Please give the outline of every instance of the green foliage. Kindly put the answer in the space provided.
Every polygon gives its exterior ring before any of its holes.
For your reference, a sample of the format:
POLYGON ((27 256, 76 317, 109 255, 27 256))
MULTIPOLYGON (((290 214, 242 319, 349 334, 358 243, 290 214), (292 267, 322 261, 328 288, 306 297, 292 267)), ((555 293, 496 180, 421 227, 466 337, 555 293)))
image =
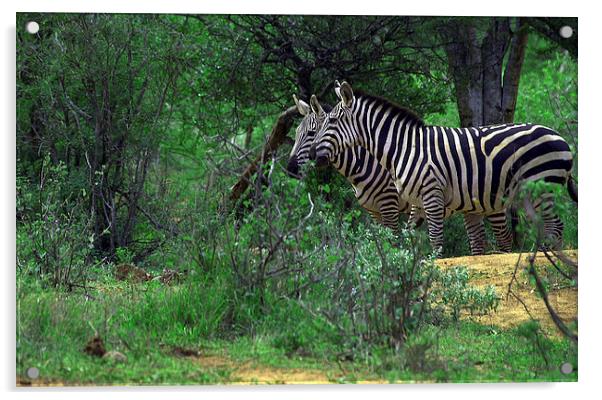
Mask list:
POLYGON ((17 233, 16 237, 17 257, 17 266, 19 273, 34 277, 54 286, 62 285, 70 288, 75 284, 85 283, 91 262, 91 252, 94 235, 87 220, 85 204, 85 189, 74 188, 64 164, 53 165, 47 156, 41 166, 40 178, 38 182, 31 182, 18 172, 17 177, 17 233))
POLYGON ((286 299, 278 302, 271 315, 266 318, 261 330, 262 334, 271 336, 270 343, 275 347, 283 350, 290 356, 298 355, 303 356, 311 355, 315 356, 332 354, 336 354, 340 348, 341 342, 340 332, 323 316, 310 312, 295 300, 286 299))
POLYGON ((231 297, 226 276, 209 281, 196 278, 179 287, 164 287, 153 282, 147 284, 145 288, 126 286, 113 282, 101 291, 86 295, 89 301, 82 301, 82 294, 42 291, 29 283, 23 282, 18 293, 17 370, 24 371, 31 366, 38 366, 44 379, 54 377, 69 381, 103 383, 153 383, 218 382, 224 378, 213 371, 199 371, 191 373, 189 363, 178 362, 170 352, 177 346, 196 347, 201 339, 220 335, 231 297), (100 336, 108 350, 117 350, 125 353, 128 359, 127 363, 114 366, 107 360, 94 358, 84 353, 83 348, 96 333, 100 336), (153 365, 158 371, 149 372, 148 365, 153 365))
POLYGON ((428 244, 425 236, 410 229, 403 229, 398 247, 394 247, 395 239, 389 230, 382 228, 374 232, 367 232, 360 237, 367 237, 369 241, 358 242, 353 265, 353 283, 351 297, 355 299, 353 306, 358 314, 355 324, 360 326, 358 334, 365 336, 367 341, 388 342, 397 345, 404 342, 411 333, 419 330, 426 321, 431 304, 431 288, 437 272, 433 256, 428 255, 428 244))
POLYGON ((560 132, 571 146, 575 155, 577 148, 577 64, 567 52, 559 51, 545 39, 535 35, 530 35, 521 76, 515 116, 515 122, 530 122, 545 125, 560 132))
POLYGON ((552 341, 547 338, 541 333, 541 329, 538 322, 533 320, 522 324, 515 329, 518 335, 523 337, 529 341, 533 347, 533 350, 542 357, 543 361, 548 365, 549 364, 548 355, 553 345, 552 341))
POLYGON ((559 366, 566 361, 576 364, 576 348, 565 341, 545 337, 530 324, 507 330, 462 321, 453 325, 425 325, 421 331, 411 335, 399 351, 386 344, 367 347, 368 352, 350 352, 336 327, 327 323, 327 313, 308 312, 306 301, 289 300, 278 302, 274 312, 267 317, 254 336, 232 337, 224 334, 230 318, 227 310, 232 306, 231 277, 223 274, 222 278, 209 281, 195 277, 181 285, 170 287, 151 282, 140 285, 109 282, 87 295, 88 301, 82 301, 83 294, 43 290, 33 281, 22 282, 18 292, 17 373, 23 376, 27 367, 38 366, 44 379, 69 383, 154 384, 222 383, 236 381, 230 365, 216 366, 202 359, 174 356, 174 350, 178 348, 198 350, 205 356, 228 354, 238 367, 251 363, 259 368, 275 367, 284 372, 287 368, 321 370, 334 381, 351 382, 367 379, 382 379, 393 381, 499 382, 504 381, 573 381, 577 379, 577 371, 567 376, 560 373, 559 366), (128 358, 127 363, 117 364, 85 354, 82 349, 96 332, 103 339, 107 349, 123 352, 128 358), (538 339, 545 350, 547 363, 539 350, 538 339), (149 364, 154 367, 151 374, 148 368, 149 364))
MULTIPOLYGON (((431 373, 438 370, 445 373, 445 366, 440 358, 438 357, 437 350, 438 339, 434 331, 427 331, 424 333, 413 337, 409 340, 404 349, 404 358, 406 366, 411 372, 431 373)), ((441 376, 440 373, 436 376, 441 376)))
POLYGON ((131 253, 131 251, 126 248, 121 247, 116 249, 116 254, 117 262, 119 263, 128 264, 132 264, 133 262, 133 256, 131 253))
POLYGON ((500 299, 496 292, 494 287, 490 285, 482 289, 469 286, 468 282, 469 276, 467 268, 461 266, 451 268, 441 272, 438 281, 439 286, 436 293, 439 297, 442 305, 451 309, 453 320, 457 322, 459 319, 461 311, 466 310, 472 315, 486 314, 496 309, 500 299))
MULTIPOLYGON (((459 214, 455 214, 444 221, 444 236, 443 257, 449 257, 465 255, 471 255, 470 247, 465 227, 463 215, 459 214)), ((424 229, 427 229, 426 225, 424 229)))

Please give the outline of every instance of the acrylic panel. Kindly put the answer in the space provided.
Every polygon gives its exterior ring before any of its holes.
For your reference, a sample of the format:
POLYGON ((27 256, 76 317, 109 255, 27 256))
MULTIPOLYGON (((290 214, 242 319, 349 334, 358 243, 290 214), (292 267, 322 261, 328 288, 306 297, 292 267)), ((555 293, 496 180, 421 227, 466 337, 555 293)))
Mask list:
POLYGON ((17 386, 196 385, 518 382, 577 381, 578 170, 577 165, 577 18, 391 16, 17 13, 16 58, 16 178, 17 386))

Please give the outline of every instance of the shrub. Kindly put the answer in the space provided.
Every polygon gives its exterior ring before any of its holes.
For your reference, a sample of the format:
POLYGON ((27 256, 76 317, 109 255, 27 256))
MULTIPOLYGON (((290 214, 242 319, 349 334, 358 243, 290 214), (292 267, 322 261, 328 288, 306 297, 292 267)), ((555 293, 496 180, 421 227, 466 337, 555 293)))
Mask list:
POLYGON ((500 299, 496 293, 495 289, 491 284, 482 290, 468 285, 469 275, 468 270, 463 266, 457 266, 446 270, 440 271, 434 293, 437 300, 440 304, 450 310, 453 321, 458 321, 462 311, 468 311, 471 315, 480 314, 485 314, 496 309, 500 299))
POLYGON ((39 182, 30 182, 23 176, 17 173, 17 232, 16 243, 18 272, 33 275, 54 286, 65 286, 69 288, 85 283, 88 267, 92 265, 92 244, 94 239, 85 205, 86 190, 75 188, 64 163, 52 164, 47 155, 42 164, 39 182))
MULTIPOLYGON (((315 292, 323 293, 323 287, 327 289, 325 298, 314 297, 313 308, 326 317, 337 328, 347 347, 356 348, 374 344, 387 344, 399 349, 412 336, 418 333, 428 324, 440 323, 448 319, 457 321, 461 311, 466 310, 472 313, 487 313, 496 307, 498 298, 492 286, 481 290, 468 285, 468 273, 462 266, 448 271, 441 271, 436 265, 426 235, 422 232, 407 228, 402 229, 399 238, 389 230, 376 225, 358 226, 349 231, 344 222, 339 246, 327 246, 321 260, 331 268, 335 269, 339 260, 345 265, 315 287, 315 292)), ((329 223, 325 222, 321 229, 329 229, 329 223)))

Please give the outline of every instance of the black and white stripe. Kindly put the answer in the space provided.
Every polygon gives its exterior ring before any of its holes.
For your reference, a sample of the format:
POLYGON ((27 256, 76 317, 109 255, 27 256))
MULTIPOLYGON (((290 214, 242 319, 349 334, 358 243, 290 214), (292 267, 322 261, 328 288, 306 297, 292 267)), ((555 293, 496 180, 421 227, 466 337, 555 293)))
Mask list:
POLYGON ((456 128, 428 126, 412 112, 379 97, 360 93, 354 94, 349 84, 345 82, 334 90, 341 100, 332 110, 322 124, 309 153, 319 165, 332 162, 337 155, 350 147, 359 146, 366 148, 391 174, 401 199, 425 210, 430 239, 434 248, 441 249, 443 242, 443 220, 446 209, 467 214, 502 217, 516 194, 519 185, 524 182, 539 179, 568 185, 570 195, 576 201, 576 190, 571 179, 572 155, 566 141, 554 131, 541 125, 527 124, 509 124, 477 128, 456 128))
MULTIPOLYGON (((336 170, 350 182, 360 205, 370 213, 375 220, 394 230, 398 229, 398 222, 401 213, 411 213, 410 221, 418 225, 425 217, 424 210, 412 206, 398 195, 394 182, 389 172, 364 148, 360 146, 354 146, 343 151, 334 158, 332 165, 336 170)), ((294 96, 296 106, 303 118, 296 130, 295 142, 292 149, 287 167, 287 172, 294 177, 300 177, 300 169, 309 159, 308 154, 318 129, 325 119, 327 114, 313 95, 310 102, 311 106, 294 96)), ((483 254, 485 247, 485 232, 482 215, 465 214, 464 219, 472 254, 476 255, 483 254)), ((509 233, 505 217, 496 215, 489 217, 495 232, 509 233)), ((498 242, 499 248, 509 251, 506 247, 512 245, 512 235, 509 242, 498 242)), ((447 217, 454 212, 446 208, 444 216, 447 217)))

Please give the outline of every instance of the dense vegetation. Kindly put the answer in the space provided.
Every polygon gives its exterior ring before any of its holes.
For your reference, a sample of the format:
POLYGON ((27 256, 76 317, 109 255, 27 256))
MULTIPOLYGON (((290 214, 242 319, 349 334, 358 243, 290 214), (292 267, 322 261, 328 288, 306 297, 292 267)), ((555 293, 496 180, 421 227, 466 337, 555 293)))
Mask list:
MULTIPOLYGON (((284 172, 298 115, 291 109, 293 92, 306 99, 312 92, 333 105, 333 79, 347 79, 367 91, 393 99, 421 114, 428 123, 455 126, 463 123, 459 71, 448 63, 453 26, 469 27, 485 49, 493 24, 507 25, 507 42, 520 32, 527 33, 513 120, 540 123, 558 130, 577 153, 577 56, 545 34, 539 22, 480 18, 105 15, 19 14, 18 27, 33 19, 41 24, 36 36, 17 30, 17 374, 34 365, 50 380, 107 383, 200 383, 229 381, 228 370, 190 372, 189 361, 172 357, 175 348, 214 349, 278 364, 326 368, 344 360, 346 372, 333 380, 353 381, 366 378, 459 381, 492 380, 576 380, 576 374, 563 376, 556 367, 567 359, 575 364, 576 348, 569 340, 546 337, 535 323, 507 331, 463 321, 459 315, 489 313, 500 299, 493 289, 470 287, 466 269, 437 269, 423 231, 404 228, 397 235, 376 224, 357 204, 349 184, 334 171, 308 168, 305 180, 294 180, 284 172), (98 360, 82 351, 92 336, 101 337, 108 349, 119 349, 128 355, 127 365, 98 360), (281 112, 286 114, 291 132, 267 154, 264 147, 281 112), (231 190, 247 166, 258 167, 238 197, 231 190)), ((577 248, 577 214, 564 189, 555 190, 557 212, 565 223, 565 248, 577 248)), ((469 249, 461 216, 446 221, 444 256, 468 255, 469 249)), ((533 249, 532 238, 523 226, 516 251, 533 249)), ((502 52, 498 71, 518 61, 502 52)))

